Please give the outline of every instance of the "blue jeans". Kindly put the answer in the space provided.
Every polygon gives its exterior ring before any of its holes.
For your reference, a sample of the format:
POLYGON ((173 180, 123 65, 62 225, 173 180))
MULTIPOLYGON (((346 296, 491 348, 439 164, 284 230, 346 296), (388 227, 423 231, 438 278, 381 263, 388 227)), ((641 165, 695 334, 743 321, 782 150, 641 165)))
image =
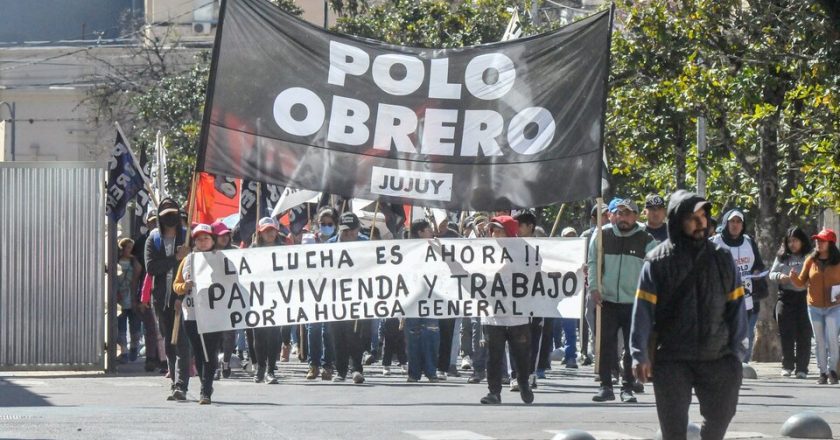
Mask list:
POLYGON ((333 363, 332 338, 324 323, 311 323, 306 325, 307 329, 307 346, 309 357, 309 363, 310 367, 318 367, 331 368, 333 363))
POLYGON ((564 347, 565 353, 564 359, 567 361, 576 359, 577 355, 576 347, 577 341, 577 329, 579 321, 580 320, 567 318, 560 318, 561 324, 564 335, 565 343, 564 347))
POLYGON ((419 379, 422 372, 429 378, 436 377, 436 369, 437 359, 440 343, 440 331, 437 319, 407 318, 405 322, 405 328, 407 341, 408 361, 408 375, 412 378, 419 379))
POLYGON ((838 345, 838 334, 840 331, 840 306, 836 306, 825 308, 808 306, 808 311, 811 322, 816 343, 816 355, 818 367, 821 374, 827 374, 835 369, 840 355, 840 345, 838 345))
POLYGON ((755 334, 755 330, 759 313, 755 307, 747 312, 748 314, 748 333, 749 343, 747 352, 744 359, 741 361, 748 364, 751 358, 754 345, 755 334))

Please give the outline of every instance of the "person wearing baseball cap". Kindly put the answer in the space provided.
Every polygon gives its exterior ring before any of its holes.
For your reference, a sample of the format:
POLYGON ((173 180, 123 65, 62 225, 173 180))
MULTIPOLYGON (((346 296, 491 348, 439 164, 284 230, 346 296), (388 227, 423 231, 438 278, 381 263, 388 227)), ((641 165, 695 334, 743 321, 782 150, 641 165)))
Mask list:
MULTIPOLYGON (((232 372, 230 367, 230 363, 236 343, 236 330, 222 332, 222 338, 221 347, 223 355, 222 364, 217 369, 213 380, 220 380, 222 377, 226 379, 230 377, 232 372)), ((211 224, 215 241, 214 250, 220 250, 238 249, 232 241, 232 231, 219 218, 211 224)))
POLYGON ((646 222, 644 227, 645 231, 652 235, 658 242, 664 242, 668 237, 668 229, 666 221, 666 205, 664 199, 657 194, 649 194, 645 200, 645 205, 644 214, 646 218, 646 222))
POLYGON ((645 257, 657 244, 656 240, 637 223, 639 210, 637 205, 630 197, 615 201, 614 226, 602 228, 602 270, 595 269, 598 262, 597 240, 590 240, 588 255, 588 283, 593 303, 601 306, 601 318, 600 327, 596 330, 601 332, 600 343, 597 352, 600 357, 600 388, 592 399, 596 402, 615 400, 612 384, 612 366, 618 364, 618 339, 620 331, 624 338, 622 386, 620 396, 622 402, 633 403, 637 401, 634 392, 643 391, 643 384, 640 390, 631 371, 630 345, 629 341, 630 327, 637 284, 645 257))
POLYGON ((711 239, 713 243, 717 244, 729 250, 736 265, 740 272, 745 291, 745 303, 748 313, 748 337, 749 343, 745 358, 741 360, 745 363, 750 362, 755 336, 755 330, 760 310, 760 300, 766 297, 769 293, 765 278, 754 278, 750 277, 764 271, 765 267, 756 243, 746 232, 747 231, 744 212, 739 209, 732 209, 724 214, 722 222, 722 231, 711 239))
POLYGON ((214 250, 214 241, 213 226, 203 223, 198 223, 193 228, 191 234, 194 249, 180 263, 175 281, 173 283, 173 290, 179 297, 178 302, 182 308, 183 325, 191 346, 199 379, 201 383, 201 389, 199 403, 203 405, 210 404, 213 391, 213 383, 215 372, 218 366, 218 357, 217 353, 221 342, 222 332, 204 334, 202 344, 202 336, 198 331, 193 302, 195 282, 192 272, 193 262, 196 252, 208 252, 214 250), (205 349, 207 354, 205 358, 205 349))
POLYGON ((368 241, 368 237, 360 233, 361 225, 360 221, 357 215, 351 212, 345 212, 340 215, 338 222, 338 233, 326 241, 330 243, 341 242, 368 241))
MULTIPOLYGON (((246 330, 246 335, 249 347, 253 347, 253 358, 256 369, 254 383, 278 384, 278 380, 275 373, 282 336, 282 327, 274 327, 260 327, 246 330)), ((281 246, 285 243, 279 222, 272 217, 263 217, 258 221, 255 243, 250 247, 264 247, 281 246)))
MULTIPOLYGON (((482 318, 484 325, 484 335, 488 352, 487 372, 488 394, 479 400, 483 404, 501 404, 502 378, 506 343, 509 345, 512 363, 516 365, 517 376, 516 381, 518 385, 520 397, 524 403, 531 404, 535 398, 529 382, 530 362, 531 336, 528 318, 519 316, 489 316, 482 318)), ((491 218, 488 228, 493 238, 518 237, 519 223, 512 217, 508 215, 501 215, 491 218)))
POLYGON ((152 286, 151 299, 158 321, 158 328, 163 337, 169 377, 171 381, 171 393, 167 400, 185 401, 189 377, 189 343, 186 337, 179 337, 174 345, 171 341, 175 319, 175 302, 178 296, 173 294, 172 287, 179 264, 191 250, 185 244, 187 231, 182 226, 179 214, 180 206, 173 198, 165 197, 157 207, 159 227, 151 232, 144 246, 144 259, 147 272, 153 279, 152 286))
POLYGON ((819 384, 838 384, 838 374, 836 367, 840 358, 840 346, 838 342, 838 328, 840 328, 840 251, 837 246, 837 238, 835 230, 825 228, 811 238, 815 241, 815 249, 807 258, 800 273, 792 269, 789 276, 794 285, 801 287, 808 286, 808 308, 816 342, 816 355, 818 367, 820 371, 819 384))

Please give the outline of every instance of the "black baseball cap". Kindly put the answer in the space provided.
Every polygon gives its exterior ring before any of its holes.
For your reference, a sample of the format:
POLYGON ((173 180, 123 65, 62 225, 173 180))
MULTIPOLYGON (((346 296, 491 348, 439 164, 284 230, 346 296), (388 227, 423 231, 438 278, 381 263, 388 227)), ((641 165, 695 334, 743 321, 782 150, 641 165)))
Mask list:
POLYGON ((338 230, 340 231, 357 229, 360 228, 360 222, 358 217, 354 213, 350 212, 346 212, 341 215, 339 221, 339 226, 338 230))
POLYGON ((656 194, 649 194, 645 200, 645 208, 662 208, 666 207, 666 203, 662 197, 656 194))

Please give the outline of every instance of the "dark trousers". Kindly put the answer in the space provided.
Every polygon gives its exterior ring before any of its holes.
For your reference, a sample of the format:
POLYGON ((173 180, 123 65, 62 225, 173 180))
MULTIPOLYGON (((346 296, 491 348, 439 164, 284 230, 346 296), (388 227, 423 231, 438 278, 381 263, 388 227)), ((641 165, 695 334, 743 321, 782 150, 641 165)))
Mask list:
POLYGON ((275 371, 278 357, 281 340, 281 327, 263 327, 259 328, 255 328, 253 332, 254 352, 255 358, 254 363, 257 368, 257 374, 275 371))
POLYGON ((553 348, 553 330, 555 318, 533 318, 531 324, 531 350, 530 363, 531 369, 529 374, 533 374, 535 370, 547 370, 550 366, 550 355, 553 348))
POLYGON ((714 440, 723 439, 729 424, 736 411, 742 378, 742 365, 740 360, 731 355, 715 361, 692 361, 678 362, 656 361, 653 368, 653 379, 657 412, 663 439, 674 440, 686 440, 689 408, 693 388, 699 402, 701 414, 704 420, 701 429, 701 440, 714 440))
POLYGON ((806 292, 799 292, 780 290, 780 299, 776 305, 776 317, 778 324, 782 350, 782 365, 784 369, 807 373, 810 360, 811 350, 812 329, 807 308, 806 292))
POLYGON ((366 345, 370 340, 370 324, 366 321, 336 321, 329 324, 329 331, 333 336, 336 372, 341 377, 346 377, 352 360, 352 371, 363 372, 363 362, 362 358, 366 345))
POLYGON ((599 372, 602 387, 612 388, 612 375, 611 366, 616 365, 618 361, 618 331, 622 331, 624 343, 623 360, 622 388, 629 388, 635 381, 632 370, 632 359, 630 355, 630 345, 629 340, 632 318, 632 312, 633 304, 625 304, 602 301, 600 330, 601 334, 598 353, 600 357, 599 372))
POLYGON ((395 355, 399 365, 403 365, 407 364, 406 343, 404 332, 399 327, 400 318, 390 318, 383 321, 383 336, 384 344, 382 362, 382 366, 390 366, 395 355))
POLYGON ((137 312, 141 319, 143 326, 145 346, 145 355, 147 361, 160 361, 161 354, 158 353, 158 332, 155 315, 153 308, 149 307, 144 309, 138 308, 137 312))
MULTIPOLYGON (((487 342, 488 348, 487 380, 490 393, 497 394, 501 393, 503 371, 504 367, 505 343, 508 342, 513 363, 518 371, 529 371, 530 347, 530 330, 529 323, 517 326, 484 326, 483 330, 487 342)), ((526 389, 528 385, 528 375, 520 374, 516 379, 521 389, 526 389)))
POLYGON ((223 355, 223 362, 229 363, 236 346, 236 333, 235 329, 230 331, 226 331, 222 333, 222 337, 221 348, 223 355))
POLYGON ((445 319, 439 319, 440 337, 440 343, 438 357, 437 367, 439 371, 448 372, 450 364, 452 363, 451 354, 455 325, 458 318, 447 318, 445 319))
POLYGON ((192 348, 192 351, 195 357, 197 373, 201 383, 201 393, 209 397, 212 396, 214 375, 218 365, 218 354, 222 339, 223 332, 208 333, 203 336, 204 342, 202 347, 202 337, 198 331, 196 321, 184 321, 184 326, 192 348), (205 348, 208 358, 204 356, 205 348))
POLYGON ((186 393, 188 389, 190 375, 189 370, 190 348, 188 338, 184 333, 183 320, 179 332, 179 337, 176 344, 172 344, 171 340, 174 322, 175 312, 173 308, 169 307, 164 310, 156 301, 154 305, 158 319, 159 329, 164 339, 164 344, 170 379, 172 389, 178 388, 186 393))
POLYGON ((250 328, 244 330, 245 334, 248 352, 248 356, 253 366, 256 361, 257 357, 254 348, 255 344, 254 329, 250 328))

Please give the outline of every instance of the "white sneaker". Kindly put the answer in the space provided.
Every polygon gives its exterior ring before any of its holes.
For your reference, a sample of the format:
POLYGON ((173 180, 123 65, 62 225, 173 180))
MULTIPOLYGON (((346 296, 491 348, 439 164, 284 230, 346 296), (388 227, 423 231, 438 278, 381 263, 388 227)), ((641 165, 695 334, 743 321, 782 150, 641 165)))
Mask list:
POLYGON ((536 374, 531 374, 529 377, 529 382, 530 386, 532 389, 536 389, 537 387, 537 378, 536 374))
POLYGON ((291 349, 290 355, 292 356, 296 356, 298 353, 298 344, 292 344, 291 349))
POLYGON ((460 367, 463 370, 469 370, 472 368, 472 364, 470 356, 464 356, 460 367))
POLYGON ((390 376, 391 374, 391 367, 389 366, 383 366, 383 373, 381 373, 385 376, 390 376))
POLYGON ((403 374, 407 374, 408 372, 408 368, 407 364, 403 364, 402 366, 401 364, 401 370, 403 374))
POLYGON ((446 372, 442 371, 438 371, 437 373, 437 377, 438 379, 443 381, 447 380, 447 376, 446 372))
POLYGON ((510 391, 513 392, 517 392, 520 390, 519 387, 518 382, 514 380, 511 380, 510 387, 510 391))
POLYGON ((790 377, 793 373, 793 371, 788 369, 782 369, 781 372, 781 376, 784 377, 790 377))
POLYGON ((550 360, 555 361, 561 361, 565 359, 565 350, 563 349, 559 348, 554 350, 550 353, 550 360))

